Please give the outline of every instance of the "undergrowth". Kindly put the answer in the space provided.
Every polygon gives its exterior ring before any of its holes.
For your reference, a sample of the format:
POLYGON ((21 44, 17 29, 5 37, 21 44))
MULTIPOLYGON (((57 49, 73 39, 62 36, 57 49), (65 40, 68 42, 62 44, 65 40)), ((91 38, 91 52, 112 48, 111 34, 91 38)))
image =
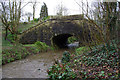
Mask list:
POLYGON ((76 74, 74 72, 70 67, 69 65, 71 64, 67 63, 70 61, 70 53, 67 51, 66 50, 63 54, 62 60, 61 58, 62 63, 56 62, 58 63, 56 63, 47 70, 48 76, 50 77, 49 80, 71 80, 76 78, 76 74))
POLYGON ((2 53, 2 63, 0 64, 4 64, 12 62, 16 60, 19 60, 28 56, 29 55, 37 54, 38 53, 48 51, 46 50, 51 49, 49 46, 44 43, 40 42, 36 42, 35 44, 29 44, 25 45, 19 44, 14 45, 8 48, 3 50, 2 53))
POLYGON ((56 80, 54 79, 62 80, 62 79, 66 80, 71 78, 72 79, 96 79, 94 80, 103 79, 118 80, 120 79, 119 76, 119 60, 118 62, 119 58, 117 57, 119 57, 117 45, 116 43, 111 42, 110 45, 106 44, 107 45, 99 45, 92 47, 92 50, 91 50, 87 47, 83 47, 77 48, 75 53, 71 54, 70 53, 70 57, 66 56, 63 55, 62 59, 63 61, 66 60, 65 63, 54 64, 48 71, 48 75, 50 76, 50 79, 56 80), (72 75, 70 76, 67 75, 69 74, 70 74, 68 70, 66 73, 66 67, 64 66, 68 66, 70 71, 72 71, 72 75), (67 58, 69 59, 71 60, 67 60, 67 58), (66 77, 67 76, 67 79, 66 77))
POLYGON ((76 73, 78 73, 79 78, 88 78, 103 79, 118 79, 119 62, 118 59, 119 61, 118 56, 119 55, 118 52, 117 45, 114 43, 115 44, 111 43, 108 47, 108 45, 107 43, 104 47, 104 45, 100 45, 93 48, 93 50, 86 53, 84 53, 80 55, 75 56, 71 61, 71 64, 75 64, 72 66, 70 66, 74 69, 76 69, 76 73))
POLYGON ((50 46, 46 45, 46 43, 38 41, 36 43, 35 41, 35 46, 39 49, 43 51, 46 51, 49 47, 50 46))

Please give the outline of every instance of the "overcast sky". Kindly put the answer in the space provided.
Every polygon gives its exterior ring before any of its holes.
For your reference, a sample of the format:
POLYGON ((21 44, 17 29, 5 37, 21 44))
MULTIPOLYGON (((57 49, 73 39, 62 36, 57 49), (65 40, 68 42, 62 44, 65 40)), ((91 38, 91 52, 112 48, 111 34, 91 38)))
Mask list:
MULTIPOLYGON (((48 14, 51 15, 55 15, 56 13, 56 7, 60 4, 62 3, 68 10, 69 15, 80 14, 81 14, 81 9, 79 5, 75 3, 77 2, 74 1, 77 1, 79 3, 82 1, 80 0, 37 0, 36 14, 35 17, 38 18, 40 13, 41 6, 43 5, 43 2, 45 2, 48 8, 48 14)), ((33 5, 29 4, 25 7, 24 7, 23 11, 26 12, 31 12, 32 14, 32 6, 33 5)), ((24 2, 24 4, 32 0, 24 0, 27 2, 24 2)), ((93 0, 88 0, 90 2, 93 0)))
MULTIPOLYGON (((35 18, 39 18, 40 14, 39 16, 41 7, 43 4, 43 2, 45 2, 48 8, 48 14, 51 15, 55 15, 56 13, 56 7, 60 4, 62 3, 68 10, 69 15, 81 14, 82 12, 81 8, 80 7, 76 2, 78 2, 80 5, 82 0, 40 0, 36 0, 37 1, 36 11, 35 16, 35 18)), ((32 8, 32 4, 28 4, 28 5, 24 7, 23 11, 25 12, 23 13, 31 12, 32 14, 33 9, 32 8)), ((101 0, 87 0, 89 2, 89 6, 91 6, 91 3, 97 1, 103 1, 101 0)), ((34 0, 24 0, 23 3, 23 5, 27 3, 27 2, 34 1, 36 1, 34 0)), ((111 1, 115 1, 113 0, 108 0, 111 1)), ((83 0, 83 1, 87 1, 85 0, 83 0)), ((117 0, 119 1, 120 1, 120 0, 117 0)))

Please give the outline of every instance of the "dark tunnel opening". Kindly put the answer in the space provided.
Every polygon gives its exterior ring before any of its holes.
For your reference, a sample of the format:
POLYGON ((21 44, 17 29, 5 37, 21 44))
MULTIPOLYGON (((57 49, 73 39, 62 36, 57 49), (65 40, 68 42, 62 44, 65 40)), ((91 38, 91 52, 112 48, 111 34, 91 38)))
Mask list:
POLYGON ((68 34, 61 34, 56 36, 55 35, 52 39, 53 43, 53 45, 55 45, 60 48, 68 48, 67 43, 68 45, 68 38, 74 35, 68 34))

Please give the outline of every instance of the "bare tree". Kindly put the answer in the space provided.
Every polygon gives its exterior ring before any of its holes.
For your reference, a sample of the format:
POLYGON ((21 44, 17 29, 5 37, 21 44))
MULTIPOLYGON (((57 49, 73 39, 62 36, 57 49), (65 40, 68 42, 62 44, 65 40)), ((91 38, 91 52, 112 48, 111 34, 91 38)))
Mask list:
POLYGON ((68 8, 67 8, 61 3, 62 4, 58 4, 56 8, 56 14, 60 16, 67 15, 68 15, 68 8))
POLYGON ((31 0, 30 2, 32 5, 33 11, 32 15, 33 13, 33 21, 35 17, 35 11, 37 4, 37 0, 31 0))
POLYGON ((92 27, 88 26, 90 31, 90 35, 91 33, 93 37, 92 37, 94 41, 93 41, 94 43, 97 39, 97 42, 101 42, 105 44, 104 45, 107 43, 109 45, 110 40, 115 39, 115 35, 117 31, 116 32, 116 28, 117 24, 116 26, 117 18, 117 11, 119 14, 120 12, 118 11, 117 10, 117 2, 96 2, 94 6, 94 7, 91 8, 91 6, 90 8, 88 4, 89 3, 85 4, 83 1, 81 6, 78 2, 74 1, 81 7, 79 8, 82 8, 83 13, 89 22, 90 25, 94 26, 94 30, 93 31, 92 27), (94 31, 98 31, 96 32, 99 33, 99 38, 98 36, 95 32, 94 34, 94 31), (83 4, 85 6, 87 6, 87 9, 83 8, 83 4), (92 16, 93 17, 95 18, 93 20, 92 16), (88 12, 88 8, 89 8, 89 10, 88 12), (90 17, 91 15, 92 17, 90 17))
MULTIPOLYGON (((9 4, 8 4, 5 2, 1 2, 2 8, 2 14, 1 19, 6 31, 6 34, 5 39, 6 39, 8 34, 8 30, 9 30, 11 34, 16 35, 17 33, 17 27, 18 27, 21 15, 21 0, 18 2, 16 2, 16 0, 12 2, 9 0, 9 4)), ((17 36, 14 36, 15 41, 17 38, 17 36)))
POLYGON ((35 13, 36 3, 37 3, 36 0, 33 2, 33 21, 35 17, 35 13))
POLYGON ((28 12, 24 14, 26 15, 24 16, 27 16, 28 20, 28 22, 30 22, 30 18, 32 15, 32 13, 28 12))
POLYGON ((0 2, 2 7, 1 6, 2 10, 1 8, 1 14, 0 18, 2 22, 3 26, 4 27, 6 32, 5 39, 6 40, 8 34, 8 30, 13 36, 14 40, 18 39, 17 38, 18 29, 17 31, 18 28, 21 16, 21 11, 28 3, 29 5, 29 2, 22 6, 20 5, 22 4, 21 0, 18 1, 14 0, 13 1, 9 0, 9 2, 5 1, 0 2))
POLYGON ((5 2, 1 2, 2 7, 1 12, 1 16, 0 17, 4 27, 5 27, 6 35, 5 36, 5 40, 6 40, 8 33, 8 29, 9 25, 10 25, 8 21, 9 17, 8 10, 9 7, 8 6, 5 2))

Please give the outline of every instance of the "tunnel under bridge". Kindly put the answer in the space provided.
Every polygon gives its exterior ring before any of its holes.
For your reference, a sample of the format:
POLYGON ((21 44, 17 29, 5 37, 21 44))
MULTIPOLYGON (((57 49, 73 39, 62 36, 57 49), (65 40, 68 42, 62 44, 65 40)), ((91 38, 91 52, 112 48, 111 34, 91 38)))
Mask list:
POLYGON ((74 36, 78 38, 78 40, 82 42, 84 40, 83 36, 88 36, 90 35, 90 32, 88 28, 88 22, 87 20, 82 17, 84 16, 78 15, 73 15, 71 16, 64 16, 59 18, 59 17, 48 20, 44 22, 37 24, 39 25, 34 26, 31 28, 23 32, 19 40, 20 43, 25 44, 32 44, 36 42, 37 41, 45 42, 48 45, 55 45, 59 47, 59 48, 63 48, 66 47, 67 43, 69 37, 74 36), (83 30, 85 34, 83 35, 83 30))

